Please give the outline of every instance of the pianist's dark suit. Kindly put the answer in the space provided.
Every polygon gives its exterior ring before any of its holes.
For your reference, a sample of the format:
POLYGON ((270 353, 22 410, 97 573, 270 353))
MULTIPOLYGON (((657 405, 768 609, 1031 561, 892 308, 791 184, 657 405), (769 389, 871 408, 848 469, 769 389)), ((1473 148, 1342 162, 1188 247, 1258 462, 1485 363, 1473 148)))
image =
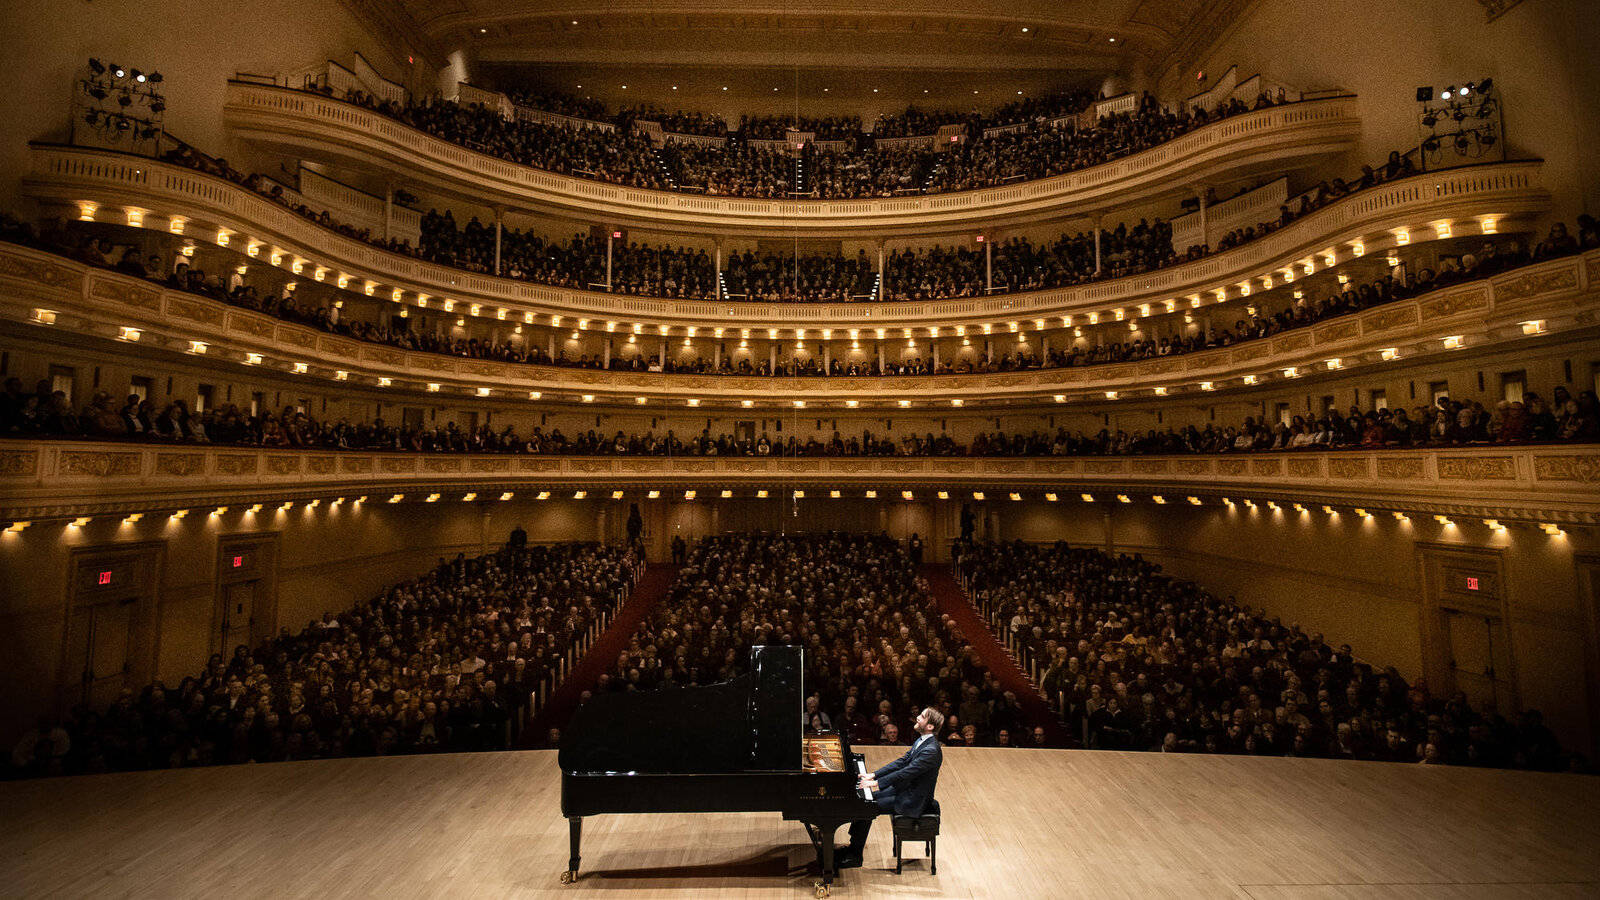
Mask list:
MULTIPOLYGON (((939 770, 942 763, 942 752, 937 737, 930 735, 924 740, 920 738, 905 754, 877 770, 872 776, 879 783, 873 799, 882 813, 914 817, 922 815, 934 796, 939 770)), ((859 854, 864 848, 873 819, 853 821, 850 831, 850 850, 859 854)))

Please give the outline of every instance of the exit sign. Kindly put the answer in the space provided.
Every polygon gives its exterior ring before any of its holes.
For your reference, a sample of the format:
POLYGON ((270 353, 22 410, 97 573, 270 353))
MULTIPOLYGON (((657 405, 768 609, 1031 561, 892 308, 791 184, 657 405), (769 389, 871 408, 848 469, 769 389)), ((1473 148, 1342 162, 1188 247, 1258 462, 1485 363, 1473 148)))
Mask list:
POLYGON ((242 567, 244 559, 242 555, 236 555, 232 557, 231 564, 233 568, 238 568, 242 567))
POLYGON ((102 586, 111 585, 113 572, 108 570, 99 572, 97 576, 97 585, 102 586))
POLYGON ((1474 576, 1467 576, 1465 580, 1466 584, 1466 589, 1470 591, 1480 591, 1480 581, 1478 577, 1474 576))

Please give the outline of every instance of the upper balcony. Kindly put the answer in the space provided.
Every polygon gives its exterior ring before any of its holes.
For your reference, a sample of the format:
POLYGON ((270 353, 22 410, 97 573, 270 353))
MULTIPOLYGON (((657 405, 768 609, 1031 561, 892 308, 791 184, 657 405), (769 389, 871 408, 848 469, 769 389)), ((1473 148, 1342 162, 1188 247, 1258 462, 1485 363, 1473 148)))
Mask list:
POLYGON ((1117 319, 1139 314, 1139 306, 1198 306, 1233 297, 1365 255, 1446 234, 1463 235, 1525 229, 1550 205, 1538 161, 1473 166, 1392 181, 1337 200, 1258 240, 1191 262, 1135 276, 1049 290, 922 302, 774 303, 660 299, 577 290, 469 272, 394 253, 321 226, 241 185, 186 168, 109 151, 35 144, 32 172, 23 187, 34 198, 77 213, 135 217, 149 227, 176 227, 196 240, 216 241, 221 236, 263 249, 262 257, 286 268, 361 285, 374 297, 441 298, 479 307, 506 320, 545 323, 553 316, 617 322, 623 330, 638 325, 652 333, 718 327, 785 331, 860 328, 978 328, 1020 320, 1117 319))
POLYGON ((1153 148, 1105 164, 1054 177, 980 190, 885 199, 843 200, 765 200, 648 190, 548 172, 480 153, 443 140, 365 108, 309 92, 232 80, 227 87, 224 121, 238 137, 297 157, 333 162, 368 171, 401 173, 439 192, 472 202, 571 218, 580 221, 718 235, 818 234, 831 237, 920 235, 959 232, 981 227, 1103 213, 1107 210, 1192 192, 1195 184, 1297 168, 1356 147, 1361 132, 1356 97, 1345 96, 1291 103, 1230 117, 1153 148))

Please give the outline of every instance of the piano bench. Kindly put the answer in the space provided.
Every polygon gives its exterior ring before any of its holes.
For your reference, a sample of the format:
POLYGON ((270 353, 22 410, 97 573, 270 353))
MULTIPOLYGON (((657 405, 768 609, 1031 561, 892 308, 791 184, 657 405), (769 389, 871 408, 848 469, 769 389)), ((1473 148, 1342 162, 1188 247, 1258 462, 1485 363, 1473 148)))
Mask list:
POLYGON ((894 838, 894 849, 896 860, 896 875, 901 874, 903 865, 902 846, 904 842, 923 842, 930 861, 930 875, 937 875, 936 843, 940 822, 940 809, 937 800, 931 800, 928 808, 922 816, 916 817, 894 815, 891 821, 894 838))

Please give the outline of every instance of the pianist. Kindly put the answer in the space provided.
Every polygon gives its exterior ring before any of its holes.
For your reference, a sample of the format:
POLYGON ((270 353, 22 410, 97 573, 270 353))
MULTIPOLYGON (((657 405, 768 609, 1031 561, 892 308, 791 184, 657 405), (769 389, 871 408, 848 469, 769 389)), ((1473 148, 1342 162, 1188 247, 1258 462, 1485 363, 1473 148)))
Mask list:
MULTIPOLYGON (((921 816, 933 798, 942 758, 939 742, 935 734, 945 721, 940 710, 931 707, 923 710, 915 721, 914 730, 917 736, 911 748, 899 758, 869 775, 861 775, 859 787, 872 791, 874 802, 883 813, 915 817, 921 816)), ((837 864, 839 868, 860 867, 873 819, 862 819, 853 822, 850 829, 850 845, 838 853, 837 864)))

